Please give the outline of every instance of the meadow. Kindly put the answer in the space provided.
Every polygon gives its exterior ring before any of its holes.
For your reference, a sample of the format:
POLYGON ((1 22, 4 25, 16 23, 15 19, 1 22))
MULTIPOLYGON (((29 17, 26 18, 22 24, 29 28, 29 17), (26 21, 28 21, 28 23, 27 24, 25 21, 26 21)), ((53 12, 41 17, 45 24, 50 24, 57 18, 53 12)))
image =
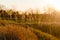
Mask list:
POLYGON ((60 20, 59 22, 60 19, 57 18, 56 15, 57 17, 56 13, 59 13, 55 11, 53 12, 51 13, 53 14, 46 14, 48 13, 40 14, 40 12, 36 11, 36 13, 32 12, 34 11, 28 12, 29 11, 23 12, 21 12, 23 14, 19 14, 21 13, 17 11, 9 10, 0 10, 0 40, 60 40, 60 22, 59 24, 60 20))

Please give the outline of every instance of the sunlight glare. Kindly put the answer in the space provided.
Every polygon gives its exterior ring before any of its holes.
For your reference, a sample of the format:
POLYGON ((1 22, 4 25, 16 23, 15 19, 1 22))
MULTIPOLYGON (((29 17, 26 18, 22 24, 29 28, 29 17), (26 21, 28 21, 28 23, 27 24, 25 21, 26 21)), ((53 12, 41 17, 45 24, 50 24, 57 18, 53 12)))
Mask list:
POLYGON ((59 3, 60 5, 60 0, 0 0, 0 4, 2 4, 6 6, 8 8, 19 10, 23 10, 31 8, 34 9, 38 8, 42 11, 44 11, 44 7, 48 5, 53 5, 54 8, 58 10, 60 10, 60 6, 59 3))

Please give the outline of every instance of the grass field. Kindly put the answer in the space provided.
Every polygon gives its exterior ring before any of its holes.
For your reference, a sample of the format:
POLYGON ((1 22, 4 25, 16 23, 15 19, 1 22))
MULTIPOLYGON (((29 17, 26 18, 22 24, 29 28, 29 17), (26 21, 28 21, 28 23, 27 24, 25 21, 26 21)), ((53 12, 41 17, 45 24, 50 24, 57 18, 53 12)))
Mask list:
MULTIPOLYGON (((49 32, 43 32, 42 30, 32 27, 28 27, 30 26, 26 27, 25 28, 26 25, 23 26, 23 24, 21 25, 12 21, 0 20, 0 40, 60 40, 60 39, 55 36, 48 33, 49 32)), ((37 26, 36 25, 36 27, 37 27, 37 26)))

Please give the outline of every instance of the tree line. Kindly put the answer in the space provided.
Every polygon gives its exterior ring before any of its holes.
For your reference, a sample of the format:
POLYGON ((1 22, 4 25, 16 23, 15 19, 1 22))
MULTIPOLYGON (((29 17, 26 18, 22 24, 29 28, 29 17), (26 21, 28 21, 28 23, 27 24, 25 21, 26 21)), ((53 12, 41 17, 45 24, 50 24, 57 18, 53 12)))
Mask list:
POLYGON ((7 10, 9 11, 5 10, 0 10, 0 19, 5 20, 10 20, 21 23, 35 23, 46 22, 50 22, 54 21, 54 15, 50 14, 45 14, 47 13, 42 14, 39 12, 38 11, 34 13, 33 11, 29 12, 25 11, 24 13, 23 11, 21 15, 19 12, 20 11, 7 10))

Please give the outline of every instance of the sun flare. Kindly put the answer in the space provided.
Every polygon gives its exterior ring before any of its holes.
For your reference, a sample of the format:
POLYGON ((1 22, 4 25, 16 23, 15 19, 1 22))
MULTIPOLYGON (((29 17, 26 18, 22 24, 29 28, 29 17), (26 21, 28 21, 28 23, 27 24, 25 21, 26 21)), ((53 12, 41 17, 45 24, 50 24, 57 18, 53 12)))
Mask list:
POLYGON ((60 10, 60 6, 59 3, 60 5, 60 0, 50 0, 49 3, 54 6, 55 9, 60 10))

